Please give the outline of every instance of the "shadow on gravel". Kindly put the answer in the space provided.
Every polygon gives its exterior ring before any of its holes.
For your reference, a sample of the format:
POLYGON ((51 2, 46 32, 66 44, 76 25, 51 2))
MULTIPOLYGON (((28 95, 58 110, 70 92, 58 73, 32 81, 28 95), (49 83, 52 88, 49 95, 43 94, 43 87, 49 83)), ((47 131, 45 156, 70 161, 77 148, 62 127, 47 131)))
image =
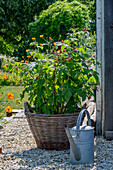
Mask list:
POLYGON ((44 168, 56 167, 60 168, 65 165, 65 166, 69 166, 70 165, 69 154, 69 150, 59 151, 51 150, 53 151, 48 150, 48 151, 43 149, 35 148, 34 149, 26 150, 22 152, 10 153, 11 155, 11 159, 14 159, 12 160, 18 159, 19 161, 18 160, 18 165, 22 167, 22 168, 31 167, 31 168, 40 167, 42 168, 44 165, 44 168))

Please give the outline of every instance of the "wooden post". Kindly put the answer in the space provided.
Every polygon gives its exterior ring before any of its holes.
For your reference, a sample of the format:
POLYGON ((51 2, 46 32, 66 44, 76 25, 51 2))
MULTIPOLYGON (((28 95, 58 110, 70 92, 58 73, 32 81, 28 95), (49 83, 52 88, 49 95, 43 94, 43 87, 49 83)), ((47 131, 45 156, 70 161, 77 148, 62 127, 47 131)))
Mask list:
POLYGON ((113 93, 113 0, 97 0, 96 3, 96 11, 97 17, 96 15, 97 33, 97 62, 98 60, 101 64, 101 68, 97 66, 97 70, 99 74, 100 81, 100 85, 99 90, 97 93, 96 103, 97 105, 96 120, 97 118, 96 129, 96 134, 99 135, 103 134, 106 139, 113 139, 113 93))
POLYGON ((102 29, 102 58, 101 62, 102 68, 102 75, 101 80, 102 84, 101 88, 102 86, 102 97, 101 95, 102 101, 102 108, 101 106, 102 110, 102 135, 106 136, 105 135, 105 52, 104 48, 105 42, 104 44, 105 40, 105 36, 104 32, 105 34, 104 25, 105 27, 104 18, 104 14, 105 16, 104 9, 104 0, 101 1, 102 13, 102 23, 101 21, 102 29))
POLYGON ((96 28, 97 44, 96 42, 97 46, 96 57, 98 62, 101 63, 101 66, 97 66, 97 71, 99 74, 100 86, 98 87, 98 91, 96 93, 96 97, 97 95, 96 100, 96 133, 97 135, 101 135, 102 133, 102 0, 96 0, 96 28))
POLYGON ((104 0, 104 46, 104 56, 105 78, 104 82, 105 86, 104 88, 105 90, 104 95, 105 93, 105 102, 104 107, 105 105, 104 122, 104 133, 108 139, 113 139, 113 0, 104 0), (111 133, 111 137, 110 135, 111 133))

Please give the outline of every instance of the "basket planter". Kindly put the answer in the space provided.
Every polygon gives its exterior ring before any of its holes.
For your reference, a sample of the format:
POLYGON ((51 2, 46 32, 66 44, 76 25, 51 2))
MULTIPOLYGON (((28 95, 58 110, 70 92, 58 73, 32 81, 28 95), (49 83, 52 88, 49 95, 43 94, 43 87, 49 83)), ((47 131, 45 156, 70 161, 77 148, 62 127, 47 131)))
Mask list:
POLYGON ((30 107, 26 101, 24 104, 25 110, 25 114, 27 118, 27 120, 29 124, 31 131, 34 137, 38 148, 46 149, 51 150, 60 150, 69 149, 69 142, 66 134, 64 129, 65 125, 68 125, 68 127, 72 127, 76 125, 77 117, 78 119, 79 112, 77 113, 68 114, 50 115, 39 114, 31 113, 30 108, 30 107))

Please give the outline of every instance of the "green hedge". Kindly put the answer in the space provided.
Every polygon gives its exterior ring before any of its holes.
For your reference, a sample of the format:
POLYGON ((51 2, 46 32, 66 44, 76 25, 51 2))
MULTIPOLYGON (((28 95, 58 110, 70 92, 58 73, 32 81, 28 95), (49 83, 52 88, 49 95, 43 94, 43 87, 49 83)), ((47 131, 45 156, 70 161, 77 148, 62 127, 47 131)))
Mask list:
POLYGON ((41 33, 47 37, 51 36, 54 40, 58 40, 59 35, 63 35, 65 39, 66 33, 68 33, 69 32, 71 28, 77 28, 80 30, 85 29, 87 25, 89 19, 88 8, 84 5, 74 0, 73 2, 67 2, 66 0, 64 1, 57 1, 53 4, 49 6, 47 10, 43 10, 39 15, 37 18, 37 21, 34 22, 29 24, 29 30, 32 37, 34 37, 38 38, 41 33))

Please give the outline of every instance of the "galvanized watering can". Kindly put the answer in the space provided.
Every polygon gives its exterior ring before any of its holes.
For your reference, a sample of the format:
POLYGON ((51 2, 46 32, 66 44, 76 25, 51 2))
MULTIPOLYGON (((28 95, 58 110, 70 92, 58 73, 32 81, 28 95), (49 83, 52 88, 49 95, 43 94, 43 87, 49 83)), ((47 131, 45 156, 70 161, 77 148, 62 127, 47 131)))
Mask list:
POLYGON ((69 128, 66 125, 65 129, 68 139, 70 143, 70 162, 73 164, 90 164, 94 163, 94 127, 91 127, 91 121, 89 113, 86 109, 85 109, 81 111, 78 117, 77 124, 75 127, 69 128), (85 112, 87 114, 88 122, 88 126, 80 126, 82 121, 82 117, 85 112))

